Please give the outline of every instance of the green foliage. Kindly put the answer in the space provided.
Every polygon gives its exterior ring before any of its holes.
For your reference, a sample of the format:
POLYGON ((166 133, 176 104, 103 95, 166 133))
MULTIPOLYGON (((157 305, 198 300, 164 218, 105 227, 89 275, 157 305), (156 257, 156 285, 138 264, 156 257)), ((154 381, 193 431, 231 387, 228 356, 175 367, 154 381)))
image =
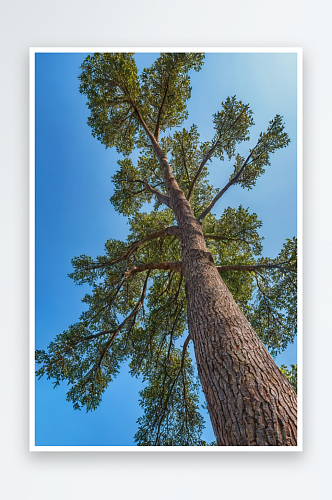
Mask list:
MULTIPOLYGON (((209 445, 201 439, 204 422, 199 410, 199 396, 200 388, 195 369, 187 349, 187 298, 184 278, 174 269, 158 269, 157 264, 181 262, 180 243, 175 233, 167 230, 176 224, 173 212, 156 197, 156 190, 166 196, 161 168, 145 129, 149 128, 167 157, 179 187, 188 198, 196 218, 210 205, 220 191, 208 182, 208 162, 214 157, 220 160, 236 158, 232 179, 243 187, 252 188, 259 176, 263 174, 273 152, 286 146, 289 140, 279 115, 274 118, 246 159, 236 153, 236 146, 249 140, 249 129, 253 124, 252 111, 234 96, 226 99, 221 108, 213 117, 215 136, 208 142, 201 142, 197 126, 179 129, 187 114, 186 103, 191 93, 189 71, 201 69, 204 56, 198 53, 161 53, 155 63, 138 75, 133 53, 105 53, 87 57, 83 63, 80 78, 80 92, 86 96, 90 114, 88 121, 94 135, 107 147, 114 147, 123 155, 118 162, 119 167, 113 176, 114 192, 111 201, 116 211, 127 217, 130 231, 127 241, 107 240, 104 254, 94 259, 84 255, 72 259, 73 271, 69 276, 78 284, 89 284, 92 292, 83 297, 86 308, 77 323, 55 338, 46 351, 36 351, 36 361, 41 365, 36 374, 53 379, 56 386, 65 379, 70 386, 68 397, 76 409, 94 410, 100 404, 104 390, 117 375, 121 363, 127 362, 132 376, 141 377, 146 387, 140 392, 140 403, 144 413, 138 420, 139 427, 135 437, 138 445, 176 446, 209 445), (136 146, 136 155, 129 156, 136 146), (147 266, 152 263, 156 264, 154 269, 147 266)), ((226 208, 219 218, 209 212, 203 219, 203 228, 207 246, 217 266, 264 266, 250 271, 239 270, 223 272, 223 280, 267 347, 273 355, 285 349, 296 333, 296 238, 287 240, 276 259, 262 258, 262 239, 258 232, 262 224, 256 214, 241 206, 226 208)))
POLYGON ((188 73, 192 68, 197 71, 201 68, 204 54, 186 53, 161 54, 152 67, 144 70, 142 75, 138 77, 136 64, 132 53, 97 53, 92 56, 88 56, 81 66, 82 72, 80 76, 80 92, 87 96, 87 104, 91 113, 87 123, 92 129, 93 136, 100 140, 106 147, 116 147, 117 151, 126 154, 130 153, 139 139, 140 122, 135 111, 138 107, 148 127, 154 132, 156 125, 161 131, 179 125, 187 117, 186 102, 191 95, 190 80, 188 73))
MULTIPOLYGON (((139 212, 144 204, 154 201, 154 209, 165 210, 147 187, 145 183, 167 195, 163 182, 161 168, 151 147, 142 147, 135 167, 130 157, 117 161, 120 168, 113 177, 114 191, 111 201, 115 209, 123 215, 128 216, 139 212)), ((188 132, 185 128, 161 139, 160 144, 161 148, 167 154, 169 162, 180 188, 187 194, 191 185, 199 164, 211 146, 210 143, 201 143, 196 124, 192 125, 188 132)), ((208 169, 206 165, 202 170, 201 174, 195 185, 196 189, 191 197, 191 205, 196 216, 213 199, 218 191, 208 183, 208 169)))
POLYGON ((152 197, 152 193, 146 189, 143 183, 138 182, 142 177, 139 167, 134 167, 131 159, 125 158, 118 161, 120 168, 113 177, 114 188, 114 194, 110 200, 117 211, 126 216, 130 216, 130 214, 136 213, 142 208, 143 204, 151 202, 152 197))
POLYGON ((109 53, 101 54, 97 53, 92 56, 88 56, 81 66, 82 72, 80 76, 80 92, 87 96, 90 113, 88 123, 92 130, 93 136, 100 140, 107 147, 115 146, 118 152, 128 153, 132 151, 139 127, 138 121, 133 111, 133 104, 138 103, 140 90, 135 61, 132 53, 109 53))
MULTIPOLYGON (((232 250, 237 253, 240 252, 247 255, 260 255, 262 251, 262 242, 263 238, 259 236, 258 230, 262 226, 262 222, 258 219, 256 213, 250 214, 249 209, 245 209, 240 205, 237 209, 229 207, 226 208, 219 220, 211 215, 204 220, 203 226, 205 234, 210 234, 222 237, 223 244, 221 248, 231 248, 230 254, 232 254, 232 250)), ((234 262, 224 262, 220 261, 220 264, 232 263, 234 262)))
MULTIPOLYGON (((211 147, 211 143, 207 142, 200 142, 200 137, 197 126, 194 123, 189 130, 183 129, 173 134, 173 136, 168 136, 162 143, 168 154, 169 161, 180 188, 187 196, 191 186, 199 165, 208 152, 211 147)), ((210 185, 208 181, 208 167, 205 165, 202 170, 199 177, 195 183, 195 189, 190 199, 192 209, 196 216, 213 198, 218 191, 210 185)))
POLYGON ((291 364, 291 369, 287 368, 287 366, 285 365, 281 365, 280 368, 281 371, 285 376, 291 384, 296 392, 297 392, 297 365, 291 364))
POLYGON ((159 124, 160 132, 179 125, 188 117, 186 106, 186 101, 190 98, 191 94, 189 71, 192 69, 199 71, 203 65, 204 54, 200 53, 162 53, 151 67, 144 69, 140 78, 141 98, 143 115, 148 126, 154 133, 155 127, 159 124))
POLYGON ((235 155, 236 145, 250 139, 249 133, 249 129, 254 123, 249 105, 244 105, 241 101, 237 101, 235 95, 232 98, 228 97, 225 102, 222 103, 222 111, 213 115, 213 121, 216 132, 213 143, 218 145, 217 146, 214 154, 223 160, 224 158, 223 154, 226 153, 229 160, 235 155))
POLYGON ((290 140, 286 132, 284 132, 284 126, 281 116, 276 115, 274 119, 270 121, 267 131, 263 133, 260 133, 259 138, 254 148, 252 148, 246 160, 241 155, 237 154, 234 166, 234 171, 230 178, 230 179, 234 178, 237 174, 241 173, 235 182, 239 184, 244 188, 251 189, 255 185, 257 178, 265 173, 265 167, 270 165, 270 155, 277 150, 285 147, 289 144, 290 140))
MULTIPOLYGON (((100 404, 104 390, 117 374, 123 357, 119 348, 119 342, 115 341, 112 346, 112 350, 106 349, 109 343, 107 332, 91 341, 91 331, 83 322, 70 326, 68 330, 57 336, 54 342, 49 345, 48 352, 36 350, 36 362, 44 365, 36 373, 39 378, 44 375, 55 380, 54 386, 58 386, 61 381, 65 380, 72 385, 67 395, 67 401, 72 401, 75 409, 85 406, 87 411, 95 409, 100 404)), ((115 318, 107 320, 104 316, 102 324, 115 327, 115 318)))
POLYGON ((297 331, 297 240, 294 238, 286 240, 281 251, 276 259, 259 259, 258 262, 262 264, 267 263, 272 264, 281 263, 280 267, 267 270, 263 269, 256 273, 256 284, 253 303, 253 310, 248 319, 259 336, 272 355, 275 355, 286 349, 288 344, 293 342, 297 331))
POLYGON ((160 355, 159 362, 149 367, 147 378, 149 383, 140 393, 140 403, 144 411, 144 415, 138 419, 139 429, 135 438, 139 445, 152 446, 197 446, 202 445, 201 434, 204 427, 204 421, 198 410, 199 406, 198 386, 195 382, 194 371, 188 354, 182 369, 181 366, 181 350, 177 349, 171 354, 165 351, 160 355))

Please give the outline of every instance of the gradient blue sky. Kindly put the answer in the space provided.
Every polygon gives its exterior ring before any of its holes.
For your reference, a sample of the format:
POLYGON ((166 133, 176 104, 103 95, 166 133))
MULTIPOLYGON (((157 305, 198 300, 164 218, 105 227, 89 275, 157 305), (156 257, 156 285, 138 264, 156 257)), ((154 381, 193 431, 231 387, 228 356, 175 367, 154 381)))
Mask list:
MULTIPOLYGON (((115 151, 108 149, 92 137, 90 128, 86 124, 88 113, 84 97, 78 93, 78 76, 85 53, 36 53, 36 66, 36 220, 36 348, 45 349, 55 336, 77 320, 83 309, 81 299, 89 288, 76 286, 68 277, 72 257, 82 254, 94 256, 103 254, 104 244, 109 238, 123 239, 127 233, 126 219, 114 212, 109 200, 113 192, 111 177, 115 171, 118 157, 115 151)), ((279 252, 285 239, 296 234, 296 129, 297 108, 296 53, 211 53, 207 55, 201 72, 192 74, 192 97, 188 104, 189 116, 188 125, 194 123, 198 125, 202 140, 209 140, 213 137, 212 114, 220 109, 220 103, 228 96, 235 95, 245 103, 249 103, 254 113, 255 126, 250 130, 253 143, 277 113, 283 116, 291 142, 289 146, 273 155, 271 165, 252 191, 248 191, 236 186, 227 191, 214 209, 218 215, 227 206, 237 207, 241 204, 257 214, 263 222, 264 254, 273 257, 279 252)), ((76 446, 135 445, 133 438, 137 428, 136 421, 142 413, 138 403, 138 392, 142 386, 139 381, 129 377, 125 365, 117 378, 106 391, 102 403, 95 412, 73 411, 71 403, 66 402, 67 385, 63 384, 54 390, 51 381, 44 378, 36 382, 36 446, 76 446)), ((211 181, 220 188, 228 181, 231 167, 216 160, 211 163, 211 181)), ((275 359, 278 365, 296 363, 296 343, 275 359)), ((146 68, 156 57, 155 53, 136 55, 138 69, 146 68)), ((208 419, 204 438, 209 441, 215 439, 208 419)), ((251 143, 245 143, 245 148, 250 147, 251 143)))

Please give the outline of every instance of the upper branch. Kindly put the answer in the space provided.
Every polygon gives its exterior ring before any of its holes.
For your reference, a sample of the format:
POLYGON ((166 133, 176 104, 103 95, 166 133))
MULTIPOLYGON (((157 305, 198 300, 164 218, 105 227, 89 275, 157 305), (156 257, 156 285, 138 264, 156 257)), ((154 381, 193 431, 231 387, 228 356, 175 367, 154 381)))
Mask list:
POLYGON ((197 219, 198 220, 202 222, 205 217, 211 210, 216 203, 221 197, 229 188, 231 186, 237 181, 252 156, 254 149, 250 152, 250 153, 240 169, 235 176, 230 179, 230 180, 219 192, 211 202, 207 208, 201 213, 197 219))
POLYGON ((195 175, 191 184, 188 192, 187 199, 190 200, 195 184, 198 178, 207 162, 212 156, 214 152, 218 147, 222 149, 223 145, 231 138, 227 134, 233 129, 244 113, 248 110, 248 106, 245 106, 235 119, 230 123, 228 127, 224 132, 219 134, 213 145, 206 154, 203 159, 195 175), (221 140, 223 136, 225 138, 221 140))
MULTIPOLYGON (((190 178, 188 169, 186 159, 186 154, 184 150, 183 143, 184 142, 181 142, 181 146, 183 162, 184 167, 186 172, 187 178, 188 183, 190 184, 190 178)), ((189 192, 187 196, 188 202, 189 200, 189 192)))
POLYGON ((157 142, 159 141, 160 124, 161 116, 164 105, 168 91, 168 80, 166 83, 165 90, 161 104, 159 108, 158 113, 156 125, 155 129, 154 136, 157 142))
POLYGON ((171 205, 170 198, 151 186, 147 181, 139 179, 128 179, 128 182, 140 183, 144 184, 145 187, 156 196, 159 201, 164 204, 169 208, 171 208, 171 205))
POLYGON ((135 102, 131 101, 132 105, 135 110, 136 114, 141 125, 150 140, 153 149, 158 159, 159 159, 160 153, 161 153, 161 149, 155 137, 151 132, 144 119, 140 111, 140 110, 135 102))
POLYGON ((209 234, 204 234, 204 239, 210 239, 218 241, 242 241, 246 243, 247 243, 247 240, 243 239, 245 238, 235 237, 231 237, 219 235, 209 234))
POLYGON ((211 148, 205 156, 202 161, 191 183, 187 196, 189 202, 196 182, 204 167, 207 162, 211 157, 218 145, 218 140, 211 148))
MULTIPOLYGON (((176 181, 171 168, 167 160, 166 154, 164 153, 159 144, 147 125, 137 105, 133 101, 132 104, 134 108, 141 125, 150 141, 153 150, 158 161, 161 166, 163 175, 163 179, 166 189, 169 195, 171 190, 176 190, 181 191, 176 181)), ((161 196, 165 196, 165 200, 161 201, 167 205, 167 197, 164 195, 161 196)), ((169 206, 173 209, 170 202, 169 206)))
POLYGON ((237 155, 234 167, 234 174, 225 186, 215 197, 210 204, 202 213, 198 218, 201 222, 211 210, 215 204, 220 198, 233 184, 238 183, 243 187, 250 189, 254 186, 258 177, 264 174, 266 165, 270 165, 270 155, 279 149, 286 147, 290 141, 288 135, 284 130, 284 126, 281 115, 277 115, 269 123, 267 131, 260 134, 257 142, 245 161, 241 155, 237 155))

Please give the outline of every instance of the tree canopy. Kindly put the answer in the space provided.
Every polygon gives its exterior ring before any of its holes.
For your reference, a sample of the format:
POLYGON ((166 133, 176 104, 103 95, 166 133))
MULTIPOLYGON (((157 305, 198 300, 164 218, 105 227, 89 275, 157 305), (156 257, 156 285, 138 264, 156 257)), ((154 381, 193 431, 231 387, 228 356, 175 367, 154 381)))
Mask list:
MULTIPOLYGON (((243 154, 243 146, 249 139, 254 117, 251 107, 234 96, 226 97, 213 117, 214 135, 209 141, 202 143, 197 125, 183 126, 188 116, 186 104, 191 95, 190 71, 201 71, 204 58, 203 53, 166 53, 159 56, 151 67, 138 74, 133 53, 99 53, 87 57, 81 66, 80 91, 86 97, 90 114, 88 122, 94 136, 107 147, 115 147, 119 154, 118 169, 113 175, 114 189, 111 201, 115 210, 127 217, 130 230, 126 241, 110 239, 106 242, 104 254, 93 259, 83 254, 73 259, 73 271, 70 276, 78 284, 88 283, 92 292, 84 296, 83 301, 87 306, 78 321, 54 339, 47 351, 37 350, 36 359, 42 366, 36 371, 39 377, 45 375, 57 385, 66 380, 70 385, 67 397, 76 409, 95 410, 101 402, 104 391, 115 378, 123 362, 128 362, 131 375, 142 378, 146 385, 139 395, 143 416, 139 418, 135 439, 138 445, 177 446, 205 445, 202 436, 204 421, 199 408, 200 382, 188 346, 191 340, 187 327, 187 288, 182 272, 181 251, 178 228, 169 186, 165 180, 162 158, 167 158, 173 175, 202 228, 206 245, 223 280, 262 341, 273 356, 292 343, 296 334, 296 238, 287 239, 276 258, 262 257, 262 238, 259 233, 262 223, 256 214, 242 206, 225 208, 220 217, 213 213, 214 207, 226 191, 233 186, 251 190, 270 165, 273 153, 289 144, 282 117, 275 115, 258 136, 254 145, 243 154), (221 190, 209 182, 209 165, 213 159, 232 162, 233 168, 229 180, 221 190)), ((283 373, 294 382, 295 378, 283 367, 283 373)))

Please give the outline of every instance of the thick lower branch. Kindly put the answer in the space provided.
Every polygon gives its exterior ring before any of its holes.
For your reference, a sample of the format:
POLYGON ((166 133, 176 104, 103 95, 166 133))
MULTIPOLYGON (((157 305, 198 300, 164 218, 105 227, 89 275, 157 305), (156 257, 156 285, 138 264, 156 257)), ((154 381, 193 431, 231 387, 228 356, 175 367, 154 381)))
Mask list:
MULTIPOLYGON (((173 262, 169 262, 155 263, 157 262, 143 264, 133 267, 124 273, 124 277, 127 279, 134 274, 148 270, 173 270, 182 273, 182 261, 175 261, 173 262)), ((286 270, 288 269, 284 269, 284 264, 288 264, 288 260, 280 263, 272 264, 243 265, 237 264, 233 264, 220 266, 216 266, 217 270, 221 273, 225 273, 231 271, 257 271, 261 269, 272 269, 277 268, 286 270)))
POLYGON ((186 339, 183 345, 183 348, 181 362, 181 370, 183 370, 184 366, 186 350, 190 340, 191 340, 191 338, 190 334, 189 334, 186 339))
POLYGON ((289 263, 287 262, 281 262, 283 263, 272 264, 268 264, 246 265, 230 265, 216 266, 218 270, 220 273, 224 273, 230 271, 256 271, 262 269, 270 269, 277 268, 284 269, 283 265, 289 263))

